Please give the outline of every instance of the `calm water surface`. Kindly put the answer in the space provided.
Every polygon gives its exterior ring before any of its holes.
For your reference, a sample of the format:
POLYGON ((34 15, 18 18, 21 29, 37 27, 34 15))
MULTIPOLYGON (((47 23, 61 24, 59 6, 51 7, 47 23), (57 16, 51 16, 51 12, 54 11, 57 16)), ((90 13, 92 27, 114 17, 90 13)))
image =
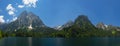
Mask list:
POLYGON ((68 39, 62 38, 39 38, 25 37, 7 37, 9 38, 4 38, 0 39, 0 46, 120 46, 120 38, 78 38, 80 39, 76 38, 72 38, 68 39))

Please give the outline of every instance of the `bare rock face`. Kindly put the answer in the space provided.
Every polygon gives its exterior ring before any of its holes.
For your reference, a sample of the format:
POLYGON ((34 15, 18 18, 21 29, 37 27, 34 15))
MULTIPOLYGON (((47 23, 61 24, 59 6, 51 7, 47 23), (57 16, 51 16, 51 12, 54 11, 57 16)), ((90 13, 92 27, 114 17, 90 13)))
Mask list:
POLYGON ((63 30, 61 29, 66 28, 71 26, 75 23, 74 22, 70 20, 71 21, 69 21, 63 25, 57 26, 58 27, 54 27, 54 29, 59 30, 63 30))
POLYGON ((32 27, 41 27, 45 26, 39 17, 34 14, 31 12, 28 13, 27 11, 23 11, 15 22, 16 23, 18 23, 18 26, 30 26, 28 25, 32 24, 32 27))
POLYGON ((105 24, 101 22, 97 24, 96 27, 99 28, 103 29, 103 30, 107 28, 107 26, 105 26, 105 24))
POLYGON ((97 28, 109 31, 114 31, 112 30, 119 31, 120 31, 120 27, 111 25, 107 25, 101 22, 97 24, 96 27, 97 28))
POLYGON ((8 24, 5 30, 8 31, 13 31, 17 29, 25 28, 29 28, 27 27, 31 28, 32 26, 32 30, 34 28, 46 27, 44 23, 43 23, 39 17, 40 16, 36 16, 34 13, 30 12, 24 11, 18 16, 18 19, 8 24), (31 27, 28 26, 32 25, 31 26, 31 27))

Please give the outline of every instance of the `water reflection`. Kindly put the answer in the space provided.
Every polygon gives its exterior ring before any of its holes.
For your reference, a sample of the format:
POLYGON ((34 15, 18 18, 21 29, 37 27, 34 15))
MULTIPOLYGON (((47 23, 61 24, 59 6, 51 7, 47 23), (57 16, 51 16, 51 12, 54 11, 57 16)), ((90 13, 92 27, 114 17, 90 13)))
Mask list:
POLYGON ((29 46, 32 46, 32 37, 28 37, 28 42, 29 46))
POLYGON ((41 46, 63 46, 63 38, 41 38, 41 44, 42 42, 41 46))
POLYGON ((63 46, 63 38, 57 38, 56 41, 56 46, 63 46))
POLYGON ((104 38, 78 38, 80 39, 75 38, 71 38, 67 39, 63 38, 39 38, 25 37, 7 37, 9 38, 4 38, 0 40, 0 46, 120 46, 119 42, 120 44, 120 38, 106 38, 108 37, 104 38))

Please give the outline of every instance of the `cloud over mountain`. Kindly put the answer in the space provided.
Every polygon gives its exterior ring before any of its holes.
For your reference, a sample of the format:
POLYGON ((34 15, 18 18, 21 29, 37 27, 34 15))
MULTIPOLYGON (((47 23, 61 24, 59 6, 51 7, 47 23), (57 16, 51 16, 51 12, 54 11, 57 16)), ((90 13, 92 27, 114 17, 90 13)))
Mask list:
POLYGON ((2 15, 0 15, 0 23, 4 23, 5 21, 3 18, 5 17, 2 15))

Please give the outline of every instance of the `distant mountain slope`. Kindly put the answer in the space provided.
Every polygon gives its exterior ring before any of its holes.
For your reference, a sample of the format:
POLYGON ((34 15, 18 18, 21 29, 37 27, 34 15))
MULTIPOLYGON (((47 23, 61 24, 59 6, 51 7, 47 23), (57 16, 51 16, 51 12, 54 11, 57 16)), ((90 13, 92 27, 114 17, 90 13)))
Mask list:
POLYGON ((5 23, 1 23, 3 24, 0 24, 0 29, 4 30, 7 26, 9 24, 5 23))
POLYGON ((63 25, 55 27, 54 29, 59 30, 63 30, 61 29, 66 28, 71 26, 75 23, 73 21, 69 21, 63 25))
POLYGON ((97 24, 96 27, 100 29, 102 29, 108 31, 114 31, 112 30, 116 31, 120 31, 120 27, 115 26, 111 25, 107 25, 101 22, 97 24))
POLYGON ((97 28, 106 29, 107 27, 108 26, 101 22, 96 25, 97 28))

